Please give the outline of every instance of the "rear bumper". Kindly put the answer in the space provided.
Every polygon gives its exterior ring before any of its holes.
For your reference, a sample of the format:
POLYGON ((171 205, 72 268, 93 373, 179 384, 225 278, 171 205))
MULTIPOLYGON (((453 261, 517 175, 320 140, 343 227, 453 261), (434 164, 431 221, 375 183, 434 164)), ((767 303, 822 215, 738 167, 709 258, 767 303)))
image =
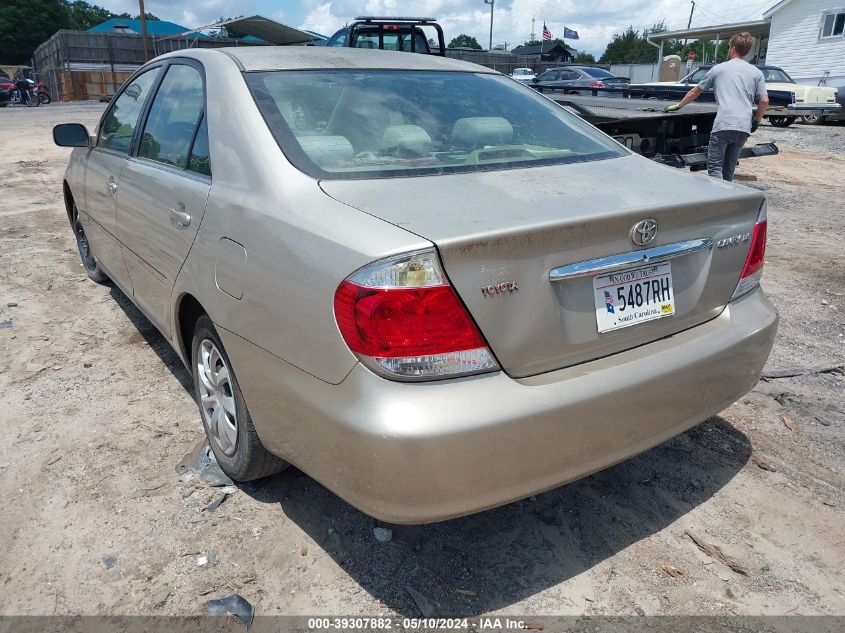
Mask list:
POLYGON ((220 331, 260 437, 267 448, 293 463, 353 505, 378 518, 397 523, 420 523, 445 519, 500 505, 578 479, 650 448, 712 416, 754 387, 774 341, 778 317, 774 308, 759 289, 731 304, 717 319, 677 335, 603 359, 517 381, 502 373, 438 382, 409 384, 383 380, 359 364, 340 385, 330 385, 298 370, 231 333, 220 331))
POLYGON ((837 103, 795 103, 787 106, 788 111, 791 113, 822 113, 835 114, 841 109, 841 105, 837 103))

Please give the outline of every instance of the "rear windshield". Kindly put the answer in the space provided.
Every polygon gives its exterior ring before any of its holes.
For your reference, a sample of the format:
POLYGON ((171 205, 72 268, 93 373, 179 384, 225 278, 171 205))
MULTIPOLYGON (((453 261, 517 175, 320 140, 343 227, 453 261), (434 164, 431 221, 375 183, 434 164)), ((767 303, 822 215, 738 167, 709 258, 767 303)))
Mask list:
POLYGON ((531 89, 498 75, 458 72, 354 70, 246 72, 245 76, 251 91, 281 149, 296 167, 312 176, 325 179, 392 177, 510 168, 605 159, 623 155, 627 152, 617 143, 531 89))
POLYGON ((794 80, 786 74, 783 70, 776 68, 763 68, 762 71, 766 82, 773 83, 794 83, 794 80))
POLYGON ((584 68, 583 71, 584 72, 591 76, 600 78, 607 77, 613 77, 613 74, 603 69, 595 68, 584 68))

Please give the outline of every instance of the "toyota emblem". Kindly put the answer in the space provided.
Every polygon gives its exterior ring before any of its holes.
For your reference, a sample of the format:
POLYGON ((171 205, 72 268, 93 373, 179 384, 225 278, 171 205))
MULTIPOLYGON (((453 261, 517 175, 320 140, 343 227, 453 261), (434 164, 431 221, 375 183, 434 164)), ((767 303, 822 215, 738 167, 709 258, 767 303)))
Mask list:
POLYGON ((634 244, 640 246, 644 246, 652 242, 656 237, 658 230, 658 226, 656 220, 652 219, 645 219, 634 225, 631 231, 631 238, 634 244))

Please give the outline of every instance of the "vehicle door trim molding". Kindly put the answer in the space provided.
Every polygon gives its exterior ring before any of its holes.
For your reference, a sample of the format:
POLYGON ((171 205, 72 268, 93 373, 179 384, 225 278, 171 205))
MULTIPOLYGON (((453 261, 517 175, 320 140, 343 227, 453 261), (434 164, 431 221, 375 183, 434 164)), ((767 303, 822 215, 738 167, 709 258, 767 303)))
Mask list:
POLYGON ((709 238, 701 238, 642 250, 618 254, 586 261, 574 263, 552 269, 549 274, 549 282, 559 282, 574 278, 605 273, 639 264, 656 263, 666 261, 698 252, 712 250, 713 240, 709 238))

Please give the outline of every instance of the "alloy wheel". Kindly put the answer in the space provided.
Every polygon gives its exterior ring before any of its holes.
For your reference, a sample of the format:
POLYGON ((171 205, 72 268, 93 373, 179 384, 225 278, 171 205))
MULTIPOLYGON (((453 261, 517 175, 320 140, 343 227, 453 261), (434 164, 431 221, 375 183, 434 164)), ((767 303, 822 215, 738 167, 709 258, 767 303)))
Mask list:
POLYGON ((195 364, 203 417, 210 436, 222 452, 227 456, 232 456, 236 452, 238 437, 238 428, 237 415, 230 371, 223 356, 213 341, 207 338, 202 340, 197 349, 195 364))

